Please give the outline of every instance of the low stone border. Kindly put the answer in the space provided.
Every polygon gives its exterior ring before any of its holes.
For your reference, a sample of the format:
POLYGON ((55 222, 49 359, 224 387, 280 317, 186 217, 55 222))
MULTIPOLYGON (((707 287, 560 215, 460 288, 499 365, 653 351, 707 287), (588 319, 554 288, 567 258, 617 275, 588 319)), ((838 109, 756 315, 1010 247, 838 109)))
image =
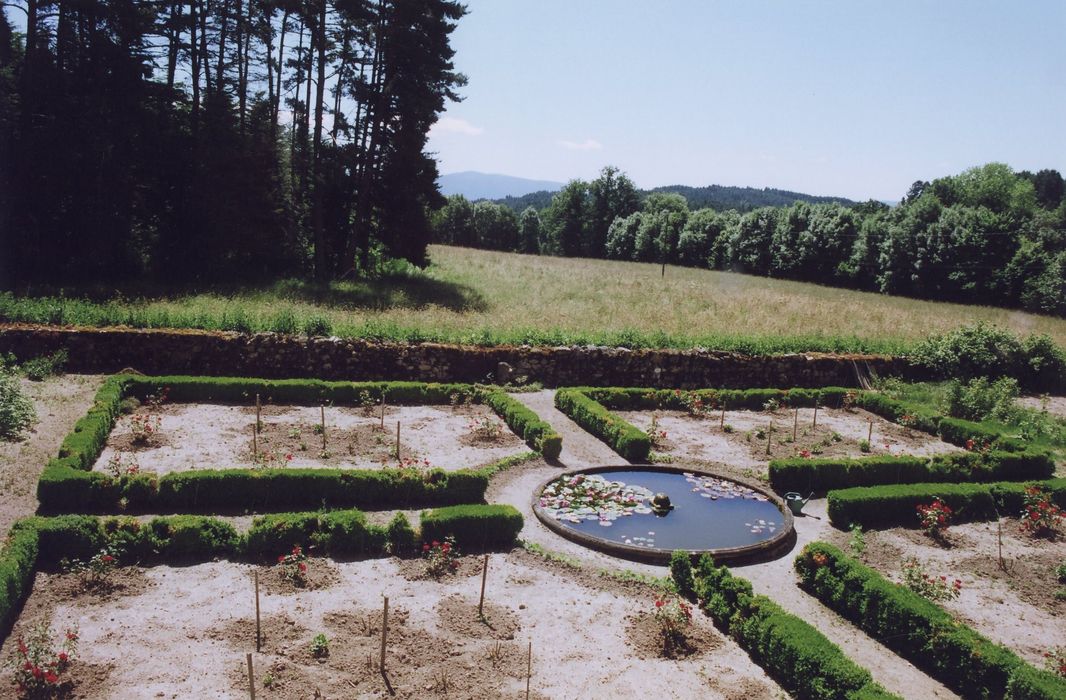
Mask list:
POLYGON ((63 327, 27 324, 0 324, 0 353, 11 352, 20 357, 31 357, 66 349, 69 355, 67 371, 86 373, 113 373, 128 367, 146 374, 183 374, 341 380, 401 380, 443 382, 484 382, 490 378, 502 384, 519 376, 551 386, 639 386, 673 388, 707 388, 857 386, 860 372, 917 379, 919 374, 904 358, 881 355, 841 355, 814 353, 756 356, 709 350, 656 350, 590 346, 537 347, 527 346, 478 347, 429 343, 408 344, 325 337, 307 337, 272 333, 246 334, 192 330, 63 327))
POLYGON ((796 540, 793 515, 785 503, 773 493, 762 486, 743 479, 717 474, 703 469, 658 465, 636 464, 622 464, 575 469, 555 474, 537 485, 531 498, 531 508, 540 522, 558 535, 594 550, 629 560, 660 565, 668 563, 673 550, 632 546, 614 542, 580 532, 564 525, 544 512, 539 503, 540 495, 546 486, 557 479, 580 474, 590 474, 622 469, 654 471, 681 474, 687 472, 702 476, 730 481, 743 485, 763 495, 779 509, 783 517, 783 527, 768 540, 754 544, 728 548, 687 550, 694 558, 706 553, 711 555, 717 564, 740 564, 771 560, 784 555, 792 548, 796 540))

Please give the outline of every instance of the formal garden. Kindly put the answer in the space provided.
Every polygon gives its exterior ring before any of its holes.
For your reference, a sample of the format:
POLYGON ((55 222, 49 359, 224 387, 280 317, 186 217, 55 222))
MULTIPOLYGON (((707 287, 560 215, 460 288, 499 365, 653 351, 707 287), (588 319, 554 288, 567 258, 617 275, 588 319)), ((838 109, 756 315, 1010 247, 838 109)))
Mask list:
POLYGON ((119 374, 82 379, 50 396, 38 388, 72 380, 55 368, 7 364, 4 371, 5 460, 34 476, 37 506, 14 523, 0 551, 0 620, 4 634, 1 697, 470 698, 639 697, 650 687, 669 687, 669 696, 739 698, 1066 697, 1066 537, 1063 421, 1051 400, 1019 402, 1017 385, 981 380, 938 383, 883 381, 870 388, 701 389, 331 381, 119 374), (68 416, 65 437, 42 431, 61 403, 81 397, 82 414, 68 416), (55 446, 46 462, 35 465, 17 447, 50 438, 55 446))

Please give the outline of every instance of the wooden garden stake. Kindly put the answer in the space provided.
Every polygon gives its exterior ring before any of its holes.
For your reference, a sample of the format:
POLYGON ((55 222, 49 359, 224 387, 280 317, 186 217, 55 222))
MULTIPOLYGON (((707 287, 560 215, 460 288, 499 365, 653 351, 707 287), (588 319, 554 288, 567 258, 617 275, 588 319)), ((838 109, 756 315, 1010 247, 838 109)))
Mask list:
POLYGON ((488 560, 488 554, 485 553, 483 563, 483 571, 480 596, 478 610, 479 614, 479 618, 484 619, 483 611, 483 607, 485 592, 487 574, 488 560))
POLYGON ((397 424, 396 435, 396 458, 399 462, 400 458, 400 423, 398 420, 397 424))
POLYGON ((260 592, 258 570, 254 570, 255 599, 256 627, 256 653, 260 652, 261 648, 261 633, 260 610, 260 592))
POLYGON ((326 453, 327 447, 326 426, 324 410, 324 405, 320 406, 321 414, 322 436, 322 451, 326 453))
POLYGON ((796 407, 794 415, 794 425, 792 437, 793 442, 795 442, 797 438, 798 422, 798 408, 796 407))
POLYGON ((771 419, 767 432, 766 454, 768 457, 771 453, 771 440, 773 428, 773 423, 771 419))
POLYGON ((387 636, 389 599, 386 595, 384 598, 383 617, 380 651, 380 656, 379 667, 381 672, 385 673, 385 657, 387 636))
POLYGON ((531 667, 532 649, 532 642, 530 641, 528 646, 527 657, 527 672, 526 695, 525 694, 526 700, 529 700, 530 694, 531 667))
POLYGON ((261 429, 262 422, 261 421, 261 407, 260 396, 257 392, 256 397, 256 432, 258 433, 261 429))
POLYGON ((256 457, 258 456, 258 450, 257 431, 255 426, 253 426, 253 456, 256 457))
POLYGON ((867 442, 872 445, 872 437, 873 423, 872 419, 869 419, 869 423, 868 436, 867 442))
POLYGON ((725 406, 723 405, 721 413, 720 422, 720 429, 724 429, 724 422, 726 411, 725 406))
POLYGON ((381 401, 380 420, 380 426, 383 431, 384 428, 385 404, 384 394, 381 401))
POLYGON ((816 400, 814 407, 814 411, 812 425, 812 429, 815 429, 817 426, 817 421, 818 405, 816 400))
POLYGON ((255 700, 255 683, 253 667, 252 654, 247 652, 246 657, 249 687, 250 700, 255 700))

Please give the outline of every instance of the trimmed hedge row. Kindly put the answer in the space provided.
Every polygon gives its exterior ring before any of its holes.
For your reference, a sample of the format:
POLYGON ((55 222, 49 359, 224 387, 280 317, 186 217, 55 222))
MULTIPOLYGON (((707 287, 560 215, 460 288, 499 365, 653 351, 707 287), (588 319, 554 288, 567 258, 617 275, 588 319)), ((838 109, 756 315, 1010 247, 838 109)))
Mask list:
POLYGON ((703 555, 694 572, 696 594, 717 626, 734 638, 767 673, 785 687, 793 697, 804 699, 833 700, 865 700, 898 698, 873 682, 869 672, 852 661, 834 644, 807 622, 787 612, 767 597, 754 595, 749 581, 732 575, 728 568, 716 566, 709 555, 703 555))
POLYGON ((929 458, 888 455, 857 459, 837 458, 803 459, 799 458, 772 460, 769 464, 770 484, 778 491, 810 490, 820 492, 850 487, 931 482, 982 482, 1047 479, 1054 475, 1055 463, 1047 453, 1034 451, 1022 452, 993 451, 987 453, 969 452, 940 455, 929 458))
POLYGON ((556 460, 561 452, 562 438, 548 423, 544 421, 533 411, 520 402, 504 392, 490 392, 483 397, 484 402, 503 418, 512 431, 523 439, 530 448, 542 454, 546 460, 556 460))
MULTIPOLYGON (((256 518, 246 536, 239 535, 229 523, 215 518, 187 515, 155 518, 145 524, 131 517, 103 518, 84 515, 67 515, 50 518, 32 517, 16 522, 0 550, 0 641, 5 637, 33 583, 36 568, 56 566, 62 559, 87 559, 109 543, 122 549, 124 560, 143 562, 170 562, 193 563, 220 559, 272 560, 295 544, 336 556, 375 556, 387 550, 400 554, 413 548, 414 530, 400 514, 386 527, 369 524, 364 513, 354 510, 313 513, 272 514, 256 518)), ((524 520, 514 507, 498 505, 469 505, 423 513, 423 537, 426 542, 452 534, 461 547, 473 549, 505 548, 513 545, 524 520)))
POLYGON ((817 542, 807 545, 794 562, 804 587, 829 607, 964 697, 988 697, 1058 699, 1066 697, 1066 681, 1046 672, 1031 667, 1010 650, 990 641, 956 620, 943 609, 910 590, 889 581, 873 570, 859 563, 831 545, 817 542))
POLYGON ((986 484, 962 484, 940 483, 893 485, 853 488, 830 491, 828 495, 828 514, 833 526, 847 528, 855 524, 865 527, 887 527, 916 524, 916 505, 929 503, 935 498, 939 498, 952 508, 955 522, 964 522, 994 520, 1000 515, 1016 515, 1022 511, 1025 488, 1034 485, 1049 491, 1054 501, 1061 507, 1066 507, 1066 478, 1030 482, 1001 482, 986 484))
POLYGON ((496 468, 447 472, 437 469, 421 475, 402 470, 280 469, 261 470, 241 469, 202 470, 172 473, 160 477, 149 472, 118 478, 90 470, 101 453, 126 396, 145 397, 168 387, 171 400, 247 401, 257 393, 276 401, 309 402, 324 398, 335 403, 358 403, 362 392, 399 403, 432 404, 450 403, 455 395, 483 398, 526 442, 549 458, 558 457, 562 439, 531 410, 503 392, 485 392, 471 385, 400 382, 345 383, 310 380, 257 380, 202 377, 144 377, 117 375, 105 381, 88 413, 75 426, 62 445, 58 457, 47 464, 37 486, 42 512, 113 512, 121 506, 129 512, 213 512, 243 510, 286 510, 317 507, 425 507, 482 501, 489 477, 496 468))
POLYGON ((455 537, 458 542, 477 549, 490 549, 508 545, 514 542, 523 526, 523 517, 512 505, 458 505, 423 511, 421 515, 421 528, 423 542, 440 541, 449 536, 455 537))
POLYGON ((555 396, 555 404, 558 409, 567 415, 583 428, 610 446, 625 459, 631 462, 646 462, 651 448, 651 440, 647 434, 612 413, 599 402, 586 394, 587 389, 559 389, 555 396))

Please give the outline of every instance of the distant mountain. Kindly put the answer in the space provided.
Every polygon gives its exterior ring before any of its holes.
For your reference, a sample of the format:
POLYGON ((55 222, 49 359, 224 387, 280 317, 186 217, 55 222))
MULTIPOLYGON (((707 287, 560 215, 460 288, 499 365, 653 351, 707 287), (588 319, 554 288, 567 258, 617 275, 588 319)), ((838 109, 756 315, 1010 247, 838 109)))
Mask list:
POLYGON ((446 196, 460 194, 470 200, 485 199, 501 199, 507 197, 519 197, 533 192, 542 191, 554 192, 562 188, 564 183, 529 179, 505 175, 484 173, 473 171, 466 171, 439 176, 438 183, 441 193, 446 196))
POLYGON ((777 189, 712 185, 704 187, 694 187, 679 185, 671 185, 652 189, 647 192, 660 192, 681 194, 687 199, 690 210, 709 207, 718 210, 734 209, 744 211, 767 206, 789 206, 798 201, 810 203, 837 203, 847 206, 856 205, 855 201, 841 197, 819 196, 777 189))

